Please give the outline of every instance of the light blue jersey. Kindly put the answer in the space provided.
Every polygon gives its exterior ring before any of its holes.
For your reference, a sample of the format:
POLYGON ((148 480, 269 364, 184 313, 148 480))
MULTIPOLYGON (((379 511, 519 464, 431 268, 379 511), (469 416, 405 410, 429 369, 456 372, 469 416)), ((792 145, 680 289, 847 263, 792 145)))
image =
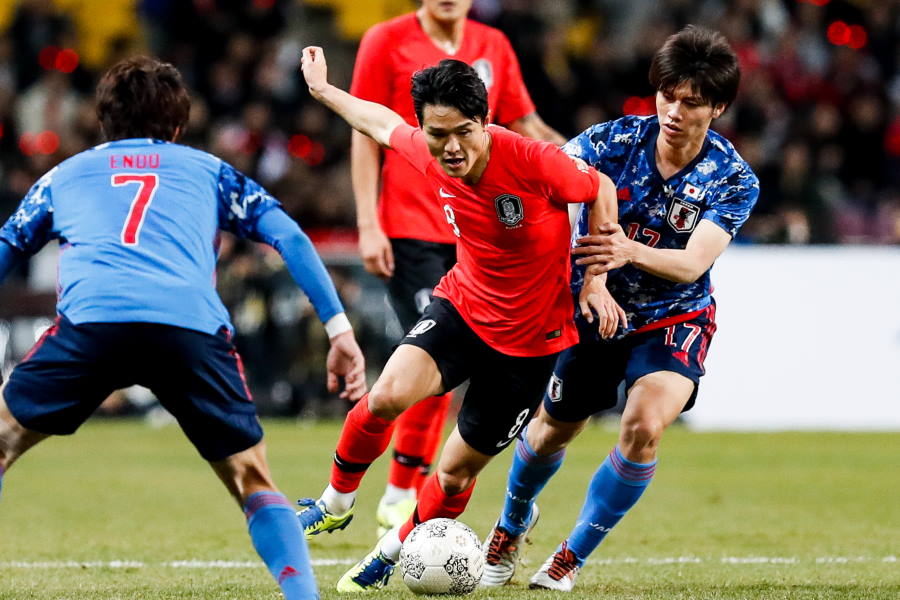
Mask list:
POLYGON ((215 289, 216 239, 220 229, 248 239, 269 243, 282 253, 296 279, 309 294, 323 322, 343 310, 328 276, 306 237, 281 210, 281 204, 256 183, 225 162, 205 152, 177 144, 148 139, 128 139, 102 144, 68 159, 43 176, 28 192, 18 209, 0 230, 0 239, 27 256, 34 253, 50 240, 60 239, 58 311, 75 324, 94 322, 145 322, 166 324, 213 334, 223 326, 231 328, 228 314, 215 289), (302 241, 287 252, 280 242, 291 236, 302 241))
MULTIPOLYGON (((734 237, 755 204, 759 194, 759 180, 727 139, 710 129, 699 155, 681 171, 664 180, 657 170, 655 158, 655 145, 659 129, 658 119, 654 117, 626 117, 592 126, 562 147, 564 151, 583 160, 611 178, 617 189, 619 222, 628 237, 655 248, 683 249, 700 220, 709 220, 734 237)), ((696 312, 710 305, 712 287, 709 269, 693 283, 677 283, 660 278, 630 265, 609 272, 606 286, 628 315, 628 329, 619 331, 620 336, 637 330, 649 328, 660 321, 696 312)), ((582 286, 585 268, 575 264, 573 258, 572 291, 576 298, 582 286)), ((588 233, 588 211, 582 206, 572 240, 588 233)), ((575 318, 581 321, 580 310, 575 318)))

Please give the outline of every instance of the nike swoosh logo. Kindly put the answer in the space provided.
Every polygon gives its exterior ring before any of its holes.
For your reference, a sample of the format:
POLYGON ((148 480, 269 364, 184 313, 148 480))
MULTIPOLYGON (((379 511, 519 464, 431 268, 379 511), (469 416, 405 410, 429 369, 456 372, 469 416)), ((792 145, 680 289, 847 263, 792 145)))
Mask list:
POLYGON ((440 187, 439 192, 440 197, 445 198, 456 198, 456 196, 445 192, 442 187, 441 189, 440 187))

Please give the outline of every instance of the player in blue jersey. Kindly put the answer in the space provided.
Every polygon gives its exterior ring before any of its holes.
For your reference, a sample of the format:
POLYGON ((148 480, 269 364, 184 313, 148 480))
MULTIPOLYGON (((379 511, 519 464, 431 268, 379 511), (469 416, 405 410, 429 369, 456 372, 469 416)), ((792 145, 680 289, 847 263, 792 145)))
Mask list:
POLYGON ((565 151, 588 162, 615 182, 619 201, 619 224, 603 226, 591 236, 582 210, 573 235, 581 246, 574 249, 572 291, 579 304, 579 344, 560 354, 540 411, 518 441, 509 476, 506 499, 500 519, 487 540, 484 586, 504 585, 513 575, 520 544, 537 519, 535 498, 561 464, 565 447, 583 428, 593 413, 615 406, 619 384, 624 380, 627 397, 618 442, 591 479, 584 505, 571 533, 531 579, 531 587, 571 591, 580 567, 616 523, 639 498, 654 474, 662 431, 694 403, 708 347, 715 328, 715 303, 711 295, 710 268, 746 219, 758 197, 758 179, 726 139, 708 128, 735 98, 740 77, 737 57, 722 35, 710 30, 689 26, 669 38, 653 57, 649 77, 656 90, 656 117, 625 117, 591 127, 564 146, 565 151), (626 313, 627 323, 608 340, 598 335, 597 320, 603 329, 608 316, 593 316, 585 301, 593 294, 603 293, 604 285, 626 313))
POLYGON ((364 361, 331 280, 307 236, 260 185, 212 155, 174 143, 188 119, 189 97, 178 71, 171 65, 141 56, 118 63, 105 74, 97 87, 97 114, 107 142, 68 159, 43 176, 27 194, 18 209, 0 229, 0 278, 52 239, 60 242, 58 319, 10 375, 0 397, 0 477, 28 449, 48 436, 72 434, 113 390, 136 384, 151 388, 244 510, 252 542, 288 600, 319 598, 304 538, 290 502, 277 491, 269 472, 260 425, 231 336, 233 327, 214 287, 217 231, 222 230, 276 247, 323 322, 332 344, 327 359, 328 389, 338 391, 340 376, 345 380, 341 396, 355 401, 365 393, 364 361))

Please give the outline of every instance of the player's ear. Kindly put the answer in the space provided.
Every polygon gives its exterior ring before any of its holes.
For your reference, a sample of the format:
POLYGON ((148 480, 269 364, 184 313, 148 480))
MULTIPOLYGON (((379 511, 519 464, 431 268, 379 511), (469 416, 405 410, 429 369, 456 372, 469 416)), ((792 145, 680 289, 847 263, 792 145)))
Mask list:
POLYGON ((715 119, 719 117, 724 112, 728 105, 724 103, 720 103, 713 107, 712 118, 715 119))

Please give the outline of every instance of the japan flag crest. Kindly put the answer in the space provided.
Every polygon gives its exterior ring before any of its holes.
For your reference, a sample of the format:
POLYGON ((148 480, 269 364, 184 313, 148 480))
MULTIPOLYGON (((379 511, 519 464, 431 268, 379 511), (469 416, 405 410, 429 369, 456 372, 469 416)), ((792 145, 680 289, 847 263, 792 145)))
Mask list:
POLYGON ((685 197, 695 201, 701 200, 705 192, 704 188, 692 184, 686 181, 682 188, 682 192, 685 197))

